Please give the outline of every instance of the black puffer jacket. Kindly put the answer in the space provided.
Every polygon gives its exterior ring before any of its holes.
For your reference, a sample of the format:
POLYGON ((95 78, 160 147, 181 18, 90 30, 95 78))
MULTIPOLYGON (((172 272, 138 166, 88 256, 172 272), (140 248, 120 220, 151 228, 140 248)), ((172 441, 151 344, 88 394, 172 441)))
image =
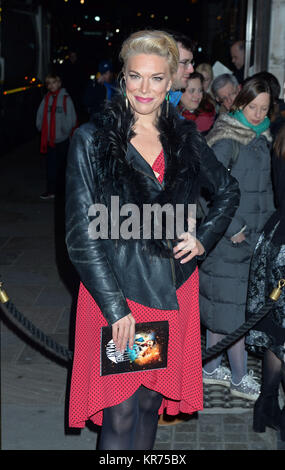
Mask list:
POLYGON ((76 130, 72 139, 68 160, 66 188, 66 242, 70 258, 79 273, 82 282, 96 301, 109 324, 113 323, 130 313, 126 299, 130 299, 150 307, 161 309, 178 309, 176 291, 192 274, 197 264, 196 258, 184 265, 173 258, 172 251, 175 242, 164 237, 162 240, 122 239, 110 239, 110 220, 108 238, 95 240, 90 235, 90 224, 95 214, 92 208, 94 204, 103 204, 110 209, 112 196, 118 196, 120 208, 125 203, 135 204, 141 212, 144 204, 163 204, 170 203, 174 207, 178 204, 184 204, 188 210, 188 204, 196 202, 201 187, 205 187, 212 196, 212 207, 206 219, 196 232, 207 253, 220 238, 229 224, 239 204, 239 190, 237 182, 217 160, 214 154, 197 131, 194 124, 180 119, 172 106, 167 120, 163 110, 159 119, 158 127, 165 158, 165 174, 163 184, 158 182, 151 168, 130 142, 133 135, 132 127, 134 123, 132 112, 126 110, 120 97, 109 106, 99 122, 85 124, 76 130))

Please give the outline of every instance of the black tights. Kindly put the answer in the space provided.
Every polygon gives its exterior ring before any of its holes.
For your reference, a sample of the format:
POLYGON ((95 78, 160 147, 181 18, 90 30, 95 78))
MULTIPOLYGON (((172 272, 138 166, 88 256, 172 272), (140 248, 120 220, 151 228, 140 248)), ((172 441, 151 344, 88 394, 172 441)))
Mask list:
POLYGON ((128 399, 117 405, 104 409, 103 414, 103 421, 101 433, 99 439, 98 450, 149 450, 153 449, 158 423, 158 411, 161 405, 163 396, 157 392, 148 389, 141 385, 138 390, 128 399))
POLYGON ((262 394, 266 396, 271 395, 278 394, 279 384, 280 386, 281 381, 285 382, 284 369, 284 365, 281 361, 272 351, 268 349, 264 354, 263 360, 262 371, 262 384, 261 388, 262 394))

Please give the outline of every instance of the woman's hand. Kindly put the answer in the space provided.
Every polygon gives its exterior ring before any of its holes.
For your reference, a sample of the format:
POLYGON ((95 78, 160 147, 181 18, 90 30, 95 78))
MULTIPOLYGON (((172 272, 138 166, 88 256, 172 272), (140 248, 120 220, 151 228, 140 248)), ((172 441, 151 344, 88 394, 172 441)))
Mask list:
POLYGON ((134 344, 135 332, 135 320, 131 313, 129 314, 119 320, 112 325, 112 332, 113 340, 116 346, 117 350, 123 352, 126 348, 129 339, 129 348, 132 349, 134 344))
POLYGON ((184 232, 180 237, 180 242, 175 246, 173 250, 174 256, 177 259, 184 257, 180 262, 182 264, 186 263, 192 259, 196 256, 201 256, 205 251, 203 246, 198 239, 193 236, 188 232, 184 232), (184 256, 188 254, 185 258, 184 256))
POLYGON ((242 232, 238 234, 233 236, 232 238, 231 236, 231 240, 235 245, 235 243, 239 243, 243 242, 246 238, 243 232, 242 232))

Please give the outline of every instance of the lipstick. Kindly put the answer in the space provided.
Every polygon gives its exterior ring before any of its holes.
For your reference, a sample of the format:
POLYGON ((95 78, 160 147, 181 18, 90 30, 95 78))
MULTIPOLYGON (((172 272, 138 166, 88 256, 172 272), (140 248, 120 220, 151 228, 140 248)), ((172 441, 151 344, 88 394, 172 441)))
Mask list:
POLYGON ((154 99, 152 98, 144 98, 139 96, 135 96, 135 99, 140 102, 143 103, 148 103, 152 101, 154 99))

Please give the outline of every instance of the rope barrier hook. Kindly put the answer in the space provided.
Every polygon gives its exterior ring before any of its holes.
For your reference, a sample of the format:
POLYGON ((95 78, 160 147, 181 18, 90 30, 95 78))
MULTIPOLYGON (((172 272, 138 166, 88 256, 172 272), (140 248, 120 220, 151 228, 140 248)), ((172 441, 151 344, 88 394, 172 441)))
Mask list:
POLYGON ((2 289, 3 282, 0 282, 0 302, 3 303, 3 304, 8 302, 9 300, 9 298, 7 294, 3 288, 2 289))
POLYGON ((277 301, 279 298, 282 292, 282 289, 285 285, 285 279, 280 279, 278 283, 278 287, 274 288, 270 295, 270 298, 275 301, 277 301))
MULTIPOLYGON (((285 279, 279 279, 278 286, 273 289, 265 305, 255 314, 232 333, 228 335, 222 340, 212 347, 205 350, 202 355, 202 359, 203 361, 225 349, 244 335, 272 309, 272 301, 277 301, 282 293, 282 288, 285 287, 285 279)), ((56 351, 56 355, 66 358, 70 361, 73 356, 73 352, 58 344, 51 338, 46 335, 34 325, 23 315, 19 312, 9 298, 2 286, 3 282, 0 281, 0 304, 8 304, 4 306, 14 317, 18 321, 34 336, 36 336, 38 341, 45 346, 56 351)))

